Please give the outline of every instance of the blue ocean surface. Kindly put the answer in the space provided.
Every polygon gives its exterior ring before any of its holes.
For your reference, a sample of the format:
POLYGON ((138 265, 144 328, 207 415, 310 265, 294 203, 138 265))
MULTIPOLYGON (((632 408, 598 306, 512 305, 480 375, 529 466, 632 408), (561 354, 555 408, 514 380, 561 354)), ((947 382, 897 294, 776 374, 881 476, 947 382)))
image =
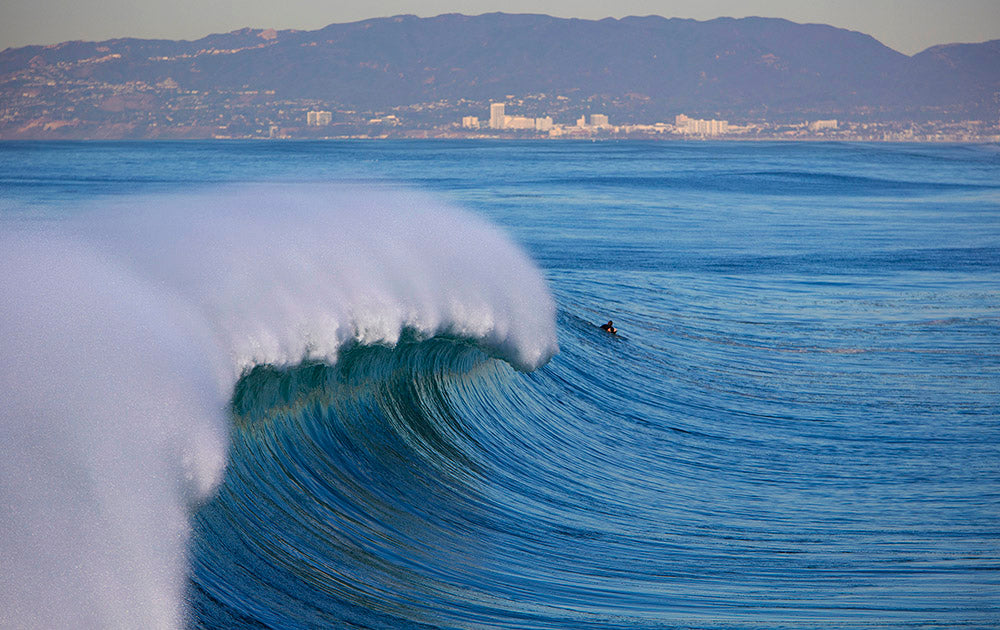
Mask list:
POLYGON ((138 622, 193 628, 1000 628, 1000 149, 995 145, 435 141, 215 142, 164 143, 0 143, 0 231, 6 239, 4 317, 0 337, 7 367, 1 437, 8 446, 0 477, 8 543, 0 543, 0 627, 135 627, 138 622), (36 415, 32 410, 64 395, 68 402, 36 415), (598 329, 612 319, 618 335, 598 329), (41 594, 22 584, 50 584, 41 594))

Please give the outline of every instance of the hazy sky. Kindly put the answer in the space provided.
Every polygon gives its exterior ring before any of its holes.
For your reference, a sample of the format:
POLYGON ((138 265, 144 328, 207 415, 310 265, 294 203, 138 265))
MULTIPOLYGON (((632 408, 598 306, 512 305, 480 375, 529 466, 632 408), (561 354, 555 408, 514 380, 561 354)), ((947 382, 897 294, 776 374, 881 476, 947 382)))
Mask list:
POLYGON ((702 20, 723 16, 742 17, 750 15, 781 17, 797 22, 817 22, 867 33, 898 51, 913 54, 935 44, 1000 39, 1000 0, 620 0, 611 4, 594 0, 369 0, 365 2, 307 0, 0 0, 0 48, 75 40, 97 40, 128 36, 148 38, 195 39, 211 33, 226 32, 247 26, 313 30, 329 24, 407 13, 426 17, 451 12, 474 14, 498 11, 513 13, 543 13, 563 17, 595 18, 653 14, 702 20))

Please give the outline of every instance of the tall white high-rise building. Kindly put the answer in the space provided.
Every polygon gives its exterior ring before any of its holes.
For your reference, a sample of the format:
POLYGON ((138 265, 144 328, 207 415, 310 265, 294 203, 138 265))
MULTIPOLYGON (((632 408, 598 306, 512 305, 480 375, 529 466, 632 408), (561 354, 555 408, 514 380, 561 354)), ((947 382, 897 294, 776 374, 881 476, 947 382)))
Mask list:
POLYGON ((489 126, 493 129, 502 129, 506 128, 505 103, 491 103, 490 110, 490 121, 489 126))

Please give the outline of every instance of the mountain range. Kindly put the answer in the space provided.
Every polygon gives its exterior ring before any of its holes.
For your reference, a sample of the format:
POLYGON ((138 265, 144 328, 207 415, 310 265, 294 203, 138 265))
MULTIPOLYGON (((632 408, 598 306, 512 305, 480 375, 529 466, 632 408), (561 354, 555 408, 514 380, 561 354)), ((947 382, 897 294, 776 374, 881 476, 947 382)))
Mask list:
POLYGON ((705 21, 650 16, 589 20, 495 13, 476 16, 451 14, 428 18, 398 16, 330 26, 314 31, 244 29, 191 41, 124 39, 14 48, 0 52, 0 107, 6 114, 0 125, 22 116, 32 98, 48 103, 48 115, 85 111, 83 93, 116 88, 119 98, 129 85, 145 93, 141 106, 154 108, 163 103, 158 94, 179 92, 256 93, 276 102, 308 101, 333 107, 375 111, 435 102, 458 112, 461 102, 483 102, 540 94, 601 108, 619 118, 666 117, 682 112, 711 116, 778 117, 791 115, 930 119, 969 118, 996 120, 1000 111, 1000 40, 974 44, 940 44, 910 57, 889 48, 868 35, 821 24, 800 24, 773 18, 721 18, 705 21))

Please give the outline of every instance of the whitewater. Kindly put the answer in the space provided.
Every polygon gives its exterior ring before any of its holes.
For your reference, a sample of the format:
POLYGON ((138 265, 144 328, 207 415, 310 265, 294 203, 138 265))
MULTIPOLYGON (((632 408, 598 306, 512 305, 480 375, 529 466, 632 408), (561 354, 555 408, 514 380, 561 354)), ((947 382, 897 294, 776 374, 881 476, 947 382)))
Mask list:
POLYGON ((190 510, 211 495, 222 478, 227 458, 228 404, 239 378, 256 366, 288 367, 311 361, 334 364, 345 345, 395 345, 402 335, 470 339, 521 369, 534 369, 556 353, 554 303, 537 268, 515 245, 484 221, 416 192, 343 184, 335 186, 242 186, 187 195, 153 196, 81 210, 85 218, 65 225, 7 229, 0 240, 2 369, 5 501, 2 553, 4 622, 14 627, 179 627, 183 619, 190 510))
POLYGON ((1000 625, 1000 153, 996 146, 657 142, 383 142, 2 143, 0 155, 0 628, 910 628, 982 628, 1000 625), (613 318, 617 336, 598 329, 613 318))

